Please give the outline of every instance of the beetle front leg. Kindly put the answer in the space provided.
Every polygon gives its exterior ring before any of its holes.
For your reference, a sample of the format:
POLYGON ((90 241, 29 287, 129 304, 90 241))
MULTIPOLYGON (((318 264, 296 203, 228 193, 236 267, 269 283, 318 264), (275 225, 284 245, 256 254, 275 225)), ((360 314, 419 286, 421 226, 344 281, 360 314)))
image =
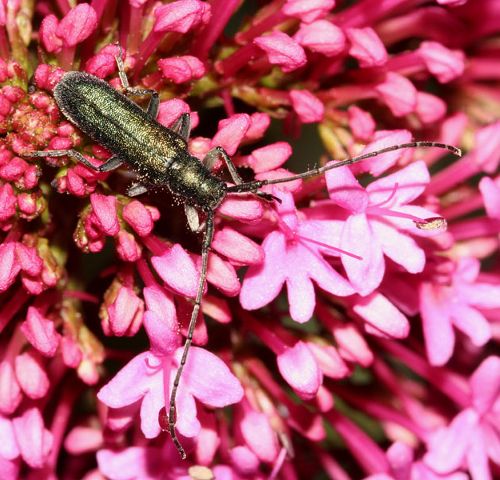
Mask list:
POLYGON ((99 166, 95 166, 90 162, 79 152, 73 149, 67 150, 57 150, 39 151, 27 153, 23 154, 24 157, 60 157, 65 156, 72 157, 78 160, 78 161, 94 171, 103 172, 110 171, 120 166, 123 162, 120 158, 116 156, 112 156, 103 164, 99 166))
POLYGON ((120 45, 119 55, 115 56, 116 64, 117 62, 118 73, 124 94, 128 96, 134 96, 151 95, 149 103, 146 112, 151 118, 156 119, 158 113, 160 100, 158 92, 152 89, 145 89, 130 87, 130 86, 124 67, 122 56, 123 53, 120 45))
POLYGON ((189 138, 191 126, 190 118, 190 114, 184 113, 176 120, 170 129, 174 131, 174 132, 178 134, 187 141, 189 138))
MULTIPOLYGON (((206 154, 203 160, 204 164, 208 170, 212 169, 217 159, 220 157, 225 161, 233 182, 237 185, 244 183, 235 166, 231 159, 225 150, 221 147, 215 147, 206 154)), ((253 193, 267 202, 271 202, 278 199, 272 195, 264 192, 256 191, 251 193, 253 193)))

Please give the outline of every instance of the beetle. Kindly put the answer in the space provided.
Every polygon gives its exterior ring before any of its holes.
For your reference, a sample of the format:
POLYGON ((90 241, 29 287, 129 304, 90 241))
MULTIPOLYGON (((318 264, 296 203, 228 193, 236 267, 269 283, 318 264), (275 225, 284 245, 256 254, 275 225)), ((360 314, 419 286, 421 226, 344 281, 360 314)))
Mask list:
POLYGON ((460 156, 460 150, 453 146, 433 141, 417 141, 395 145, 316 168, 284 178, 243 182, 234 164, 223 148, 217 147, 209 151, 201 162, 189 153, 187 143, 190 132, 190 114, 183 114, 170 129, 156 121, 159 105, 159 95, 155 90, 130 87, 124 68, 121 47, 116 59, 122 92, 117 91, 106 82, 88 73, 75 71, 66 72, 54 89, 54 98, 64 116, 94 141, 109 150, 113 155, 103 164, 96 167, 76 150, 51 150, 26 153, 26 157, 70 156, 97 172, 108 172, 125 163, 138 174, 138 181, 132 184, 126 193, 130 196, 137 196, 156 186, 167 187, 183 200, 188 224, 192 231, 203 234, 201 252, 202 258, 199 282, 180 363, 177 370, 170 395, 168 415, 168 431, 182 459, 187 456, 176 434, 176 395, 191 344, 206 282, 209 252, 214 233, 214 213, 228 193, 251 193, 270 203, 278 198, 260 190, 264 186, 288 182, 320 175, 329 170, 358 162, 390 151, 415 147, 439 147, 460 156), (227 186, 226 182, 211 172, 215 163, 221 157, 224 161, 235 185, 227 186), (128 98, 136 95, 150 95, 149 104, 145 110, 128 98), (202 224, 198 215, 199 210, 206 216, 202 224))

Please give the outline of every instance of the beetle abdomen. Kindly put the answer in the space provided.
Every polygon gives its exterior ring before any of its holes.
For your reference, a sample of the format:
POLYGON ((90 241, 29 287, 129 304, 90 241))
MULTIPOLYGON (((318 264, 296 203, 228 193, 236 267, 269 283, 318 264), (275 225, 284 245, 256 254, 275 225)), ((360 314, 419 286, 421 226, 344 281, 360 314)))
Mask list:
POLYGON ((74 71, 66 73, 54 89, 54 96, 58 105, 65 116, 92 139, 129 164, 140 174, 146 176, 152 170, 157 175, 166 174, 170 161, 186 150, 187 146, 183 138, 154 120, 139 106, 115 90, 104 81, 87 73, 74 71))

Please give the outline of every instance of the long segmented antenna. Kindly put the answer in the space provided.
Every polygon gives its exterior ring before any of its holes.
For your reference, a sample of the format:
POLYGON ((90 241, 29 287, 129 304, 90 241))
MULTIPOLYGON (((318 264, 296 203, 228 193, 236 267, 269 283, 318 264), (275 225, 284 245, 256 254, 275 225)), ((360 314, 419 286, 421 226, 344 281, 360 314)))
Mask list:
POLYGON ((181 359, 173 384, 170 396, 168 420, 168 427, 170 435, 182 459, 186 459, 186 453, 179 440, 175 431, 176 419, 176 397, 179 384, 192 341, 195 327, 200 308, 207 275, 208 263, 208 255, 214 232, 214 225, 213 221, 214 213, 212 211, 207 214, 205 231, 203 239, 202 250, 202 263, 199 283, 196 297, 189 324, 187 337, 185 341, 181 359))
POLYGON ((363 160, 377 156, 381 154, 401 149, 420 147, 434 147, 448 150, 448 151, 459 157, 463 154, 460 149, 451 145, 438 142, 423 141, 412 142, 389 146, 376 151, 345 159, 341 161, 320 167, 315 168, 302 173, 287 177, 275 179, 270 179, 247 182, 242 184, 229 187, 226 191, 234 193, 252 192, 264 186, 269 185, 289 182, 300 179, 304 179, 319 175, 336 168, 357 163, 363 160))

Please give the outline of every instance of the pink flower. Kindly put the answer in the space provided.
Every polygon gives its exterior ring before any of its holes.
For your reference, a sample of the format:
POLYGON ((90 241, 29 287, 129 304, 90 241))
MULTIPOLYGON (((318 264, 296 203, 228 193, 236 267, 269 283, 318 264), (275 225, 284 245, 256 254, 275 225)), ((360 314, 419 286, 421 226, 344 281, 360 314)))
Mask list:
POLYGON ((339 248, 357 254, 361 259, 345 254, 341 254, 342 263, 353 286, 362 296, 372 292, 380 285, 385 271, 384 255, 411 273, 416 273, 423 270, 425 263, 425 252, 409 234, 423 235, 414 222, 420 218, 422 222, 427 218, 436 216, 433 212, 408 204, 420 196, 429 180, 428 172, 423 162, 416 162, 397 172, 371 183, 366 190, 361 187, 348 168, 343 167, 327 172, 326 176, 330 199, 346 212, 338 223, 339 248))
POLYGON ((324 108, 323 104, 319 99, 309 92, 305 90, 291 90, 290 95, 293 108, 303 123, 313 123, 321 121, 324 115, 324 108))
POLYGON ((173 57, 159 60, 158 64, 165 78, 171 80, 175 83, 181 83, 202 77, 205 73, 205 69, 202 62, 198 58, 191 56, 183 56, 179 57, 173 57))
POLYGON ((306 1, 302 0, 287 0, 283 8, 283 12, 287 15, 296 17, 308 23, 312 22, 326 15, 335 5, 335 0, 310 0, 306 1))
POLYGON ((302 23, 299 29, 293 38, 301 45, 314 52, 322 53, 326 56, 333 56, 342 52, 345 47, 345 36, 341 29, 336 26, 332 23, 326 20, 318 20, 311 23, 302 23))
POLYGON ((481 312, 484 309, 494 309, 500 307, 500 289, 498 285, 477 281, 480 267, 478 259, 464 258, 459 261, 449 279, 449 283, 442 285, 425 282, 420 286, 420 303, 427 354, 431 365, 443 365, 448 361, 454 351, 455 341, 453 325, 469 337, 473 344, 481 346, 488 342, 492 335, 491 328, 488 321, 481 312))
POLYGON ((155 17, 154 32, 164 32, 166 31, 184 33, 197 25, 203 18, 206 4, 197 0, 179 0, 169 4, 161 5, 155 9, 154 13, 155 17))
POLYGON ((388 72, 384 81, 375 87, 376 92, 378 93, 382 101, 384 101, 395 116, 398 117, 404 116, 414 111, 417 103, 417 92, 413 84, 405 77, 393 72, 388 72))
POLYGON ((430 72, 435 75, 439 82, 446 83, 451 81, 456 78, 461 76, 464 70, 464 54, 460 51, 452 51, 441 44, 437 42, 425 41, 420 46, 418 52, 430 72))
POLYGON ((349 50, 349 54, 358 60, 361 67, 365 68, 370 67, 380 66, 385 64, 387 60, 387 52, 384 45, 374 30, 369 27, 360 29, 352 28, 347 29, 346 33, 351 45, 349 50))
POLYGON ((319 252, 314 242, 326 243, 329 236, 328 228, 314 221, 300 220, 295 209, 291 194, 279 193, 283 203, 277 209, 279 229, 271 231, 266 237, 262 245, 265 255, 264 264, 250 267, 244 279, 240 295, 240 302, 245 309, 254 310, 270 303, 278 294, 286 281, 291 317, 298 322, 305 322, 311 317, 316 303, 312 279, 323 289, 335 295, 343 296, 352 294, 353 290, 347 281, 332 268, 319 252))
POLYGON ((492 473, 488 464, 488 458, 496 465, 500 465, 500 460, 497 447, 500 441, 497 423, 499 413, 500 373, 500 357, 491 356, 486 358, 470 377, 470 405, 457 415, 448 426, 437 431, 430 440, 428 453, 424 457, 424 463, 437 472, 443 474, 451 473, 465 464, 470 472, 473 480, 492 479, 492 473))

